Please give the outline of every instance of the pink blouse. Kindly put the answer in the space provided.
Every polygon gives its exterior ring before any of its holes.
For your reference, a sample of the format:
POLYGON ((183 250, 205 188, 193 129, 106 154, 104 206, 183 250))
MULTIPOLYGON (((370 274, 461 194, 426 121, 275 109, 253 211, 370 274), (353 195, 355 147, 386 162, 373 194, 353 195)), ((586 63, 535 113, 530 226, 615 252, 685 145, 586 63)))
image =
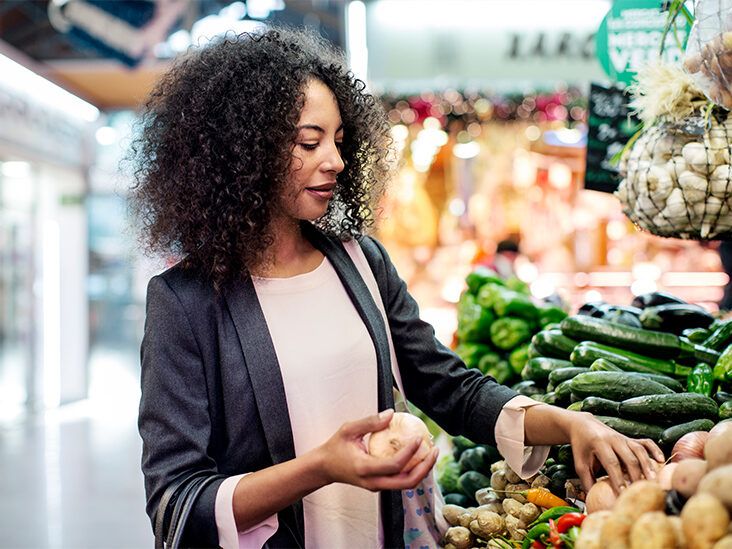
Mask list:
MULTIPOLYGON (((377 381, 374 365, 376 361, 375 351, 367 330, 327 257, 314 271, 288 278, 280 279, 254 278, 254 284, 273 342, 282 374, 296 455, 301 455, 325 442, 343 423, 377 413, 377 381)), ((331 547, 383 547, 383 535, 380 518, 378 494, 345 484, 334 483, 303 497, 306 548, 321 546, 325 538, 331 547)), ((541 403, 518 395, 504 406, 495 427, 497 447, 511 468, 524 477, 532 476, 544 464, 549 447, 525 448, 524 443, 524 409, 541 403)), ((244 475, 236 475, 224 480, 217 493, 215 511, 220 546, 225 549, 262 547, 279 527, 276 513, 244 532, 237 532, 233 512, 233 496, 236 485, 244 475)), ((344 244, 373 294, 378 294, 375 280, 357 243, 352 241, 344 244)))

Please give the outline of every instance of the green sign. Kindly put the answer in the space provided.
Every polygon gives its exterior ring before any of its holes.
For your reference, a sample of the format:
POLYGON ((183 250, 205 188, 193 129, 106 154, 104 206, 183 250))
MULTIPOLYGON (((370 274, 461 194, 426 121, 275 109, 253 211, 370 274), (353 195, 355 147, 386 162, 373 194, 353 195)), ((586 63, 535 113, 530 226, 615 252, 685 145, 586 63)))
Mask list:
MULTIPOLYGON (((661 11, 662 0, 615 0, 610 10, 602 22, 596 36, 596 48, 598 59, 605 72, 612 80, 626 84, 631 83, 638 69, 647 62, 658 59, 668 12, 661 11)), ((665 39, 664 51, 661 56, 666 63, 681 63, 683 52, 691 28, 684 15, 679 15, 676 20, 676 32, 672 26, 665 39)))

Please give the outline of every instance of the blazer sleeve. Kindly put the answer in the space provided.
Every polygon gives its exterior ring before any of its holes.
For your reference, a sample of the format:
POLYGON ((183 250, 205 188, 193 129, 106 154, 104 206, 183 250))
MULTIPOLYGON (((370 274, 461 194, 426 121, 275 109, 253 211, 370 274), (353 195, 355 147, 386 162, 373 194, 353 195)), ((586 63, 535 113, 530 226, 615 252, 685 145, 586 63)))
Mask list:
MULTIPOLYGON (((208 391, 201 352, 185 309, 174 291, 162 276, 155 276, 148 285, 146 322, 141 350, 141 397, 138 421, 138 427, 143 441, 142 464, 147 500, 147 512, 154 526, 158 502, 169 483, 182 473, 195 470, 210 471, 212 475, 217 473, 217 465, 207 452, 212 431, 209 410, 208 391)), ((199 497, 187 523, 184 546, 213 547, 219 546, 215 514, 215 498, 222 479, 211 483, 199 497)))
POLYGON ((385 307, 399 368, 406 393, 411 401, 452 435, 463 434, 475 442, 495 444, 495 426, 503 406, 518 394, 509 388, 499 384, 492 377, 485 377, 475 370, 468 369, 457 355, 438 341, 431 325, 420 319, 418 305, 407 290, 405 282, 401 279, 383 246, 373 238, 365 237, 361 240, 362 247, 377 280, 385 307))

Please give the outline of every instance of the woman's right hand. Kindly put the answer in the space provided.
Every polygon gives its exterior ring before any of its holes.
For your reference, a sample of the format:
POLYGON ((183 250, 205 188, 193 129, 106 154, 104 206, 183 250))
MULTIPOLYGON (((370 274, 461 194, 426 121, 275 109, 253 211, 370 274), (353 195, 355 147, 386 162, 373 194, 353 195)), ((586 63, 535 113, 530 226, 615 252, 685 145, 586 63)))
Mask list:
POLYGON ((403 470, 420 446, 421 438, 417 437, 397 453, 388 458, 381 458, 369 455, 363 438, 366 434, 382 430, 388 426, 393 415, 393 410, 385 410, 379 414, 343 424, 333 436, 317 449, 326 483, 339 482, 358 486, 372 491, 409 489, 417 486, 427 475, 436 462, 439 451, 435 448, 419 463, 407 472, 403 470))

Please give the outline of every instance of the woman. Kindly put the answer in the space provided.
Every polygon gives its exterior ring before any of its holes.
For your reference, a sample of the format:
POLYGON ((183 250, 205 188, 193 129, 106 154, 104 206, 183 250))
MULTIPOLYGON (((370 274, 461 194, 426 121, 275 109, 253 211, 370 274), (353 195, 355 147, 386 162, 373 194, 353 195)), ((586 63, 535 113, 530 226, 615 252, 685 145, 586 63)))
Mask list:
POLYGON ((449 432, 498 446, 525 475, 537 470, 547 449, 535 450, 524 464, 523 447, 572 442, 577 470, 585 486, 591 485, 593 467, 602 463, 617 488, 623 481, 623 469, 632 479, 651 474, 651 456, 663 459, 653 442, 628 440, 588 415, 537 404, 463 366, 459 359, 435 339, 380 244, 361 234, 373 223, 373 208, 386 175, 387 126, 381 108, 346 68, 343 59, 315 36, 290 30, 276 30, 219 41, 185 58, 161 81, 146 107, 141 134, 134 149, 138 163, 134 201, 151 249, 176 253, 183 261, 150 281, 142 363, 142 395, 139 419, 149 514, 152 519, 163 490, 183 471, 198 470, 227 475, 204 491, 190 518, 185 543, 196 546, 251 547, 403 547, 404 520, 400 490, 415 487, 431 469, 437 456, 434 450, 412 469, 404 467, 417 450, 417 441, 388 460, 367 455, 362 437, 388 426, 393 404, 391 364, 396 361, 408 397, 449 432), (384 317, 375 300, 383 300, 384 317))

